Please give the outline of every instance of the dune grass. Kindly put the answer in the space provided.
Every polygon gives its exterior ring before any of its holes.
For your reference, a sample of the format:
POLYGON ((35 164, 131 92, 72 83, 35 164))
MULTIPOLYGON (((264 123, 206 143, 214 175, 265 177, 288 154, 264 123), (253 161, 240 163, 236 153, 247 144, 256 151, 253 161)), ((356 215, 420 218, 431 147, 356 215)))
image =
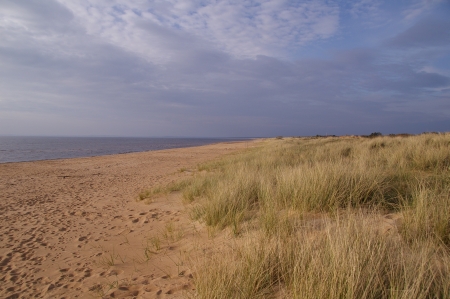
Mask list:
POLYGON ((184 180, 180 181, 175 181, 169 184, 164 186, 160 185, 151 189, 144 190, 139 193, 137 199, 136 197, 136 201, 142 201, 147 204, 151 203, 155 198, 160 196, 163 194, 167 195, 168 194, 172 192, 175 192, 180 191, 187 187, 191 185, 191 181, 189 180, 184 180))
POLYGON ((344 138, 288 138, 267 140, 260 147, 217 161, 199 166, 200 173, 181 186, 186 202, 192 203, 192 217, 218 229, 229 229, 234 236, 229 247, 219 254, 197 261, 195 280, 197 298, 450 298, 450 134, 428 134, 408 137, 344 138))

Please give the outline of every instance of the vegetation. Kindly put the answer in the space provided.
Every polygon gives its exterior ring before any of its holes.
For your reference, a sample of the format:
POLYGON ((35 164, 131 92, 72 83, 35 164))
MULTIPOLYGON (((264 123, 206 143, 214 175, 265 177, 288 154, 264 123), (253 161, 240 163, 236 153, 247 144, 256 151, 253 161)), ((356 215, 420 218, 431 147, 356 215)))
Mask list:
POLYGON ((186 201, 193 204, 192 217, 214 228, 229 230, 234 236, 229 247, 220 253, 201 260, 195 275, 197 298, 450 298, 450 135, 425 134, 420 136, 363 138, 354 137, 336 138, 288 138, 267 140, 261 147, 215 162, 198 166, 204 171, 183 184, 183 194, 186 201))
POLYGON ((162 194, 167 194, 171 192, 174 192, 179 191, 186 187, 191 182, 187 181, 181 181, 179 182, 173 182, 165 186, 159 186, 155 188, 148 190, 144 190, 140 192, 136 201, 144 201, 144 203, 149 204, 153 201, 154 198, 159 196, 162 194))

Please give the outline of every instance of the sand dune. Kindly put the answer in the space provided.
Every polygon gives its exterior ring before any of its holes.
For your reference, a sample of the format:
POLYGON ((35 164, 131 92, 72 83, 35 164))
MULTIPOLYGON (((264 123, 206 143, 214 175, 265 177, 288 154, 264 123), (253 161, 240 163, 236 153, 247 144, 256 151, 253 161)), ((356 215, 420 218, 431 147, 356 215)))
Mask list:
POLYGON ((0 164, 0 298, 99 298, 103 297, 126 298, 183 298, 193 291, 191 265, 188 261, 195 252, 208 250, 213 247, 213 241, 208 238, 203 225, 190 221, 180 195, 174 194, 159 198, 148 205, 135 200, 141 190, 192 175, 191 171, 179 172, 181 168, 194 170, 197 164, 251 146, 256 142, 232 142, 189 148, 76 159, 0 164))

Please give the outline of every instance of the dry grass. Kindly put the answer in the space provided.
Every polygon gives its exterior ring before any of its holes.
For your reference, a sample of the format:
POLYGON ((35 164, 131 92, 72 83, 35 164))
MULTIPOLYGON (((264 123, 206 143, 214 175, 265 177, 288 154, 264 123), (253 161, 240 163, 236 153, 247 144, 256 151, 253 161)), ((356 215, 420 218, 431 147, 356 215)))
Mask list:
POLYGON ((304 226, 289 236, 282 233, 268 237, 261 233, 251 237, 246 236, 237 240, 229 252, 205 259, 197 271, 196 282, 198 298, 269 298, 273 297, 286 298, 446 298, 450 295, 449 260, 448 252, 430 242, 423 242, 408 247, 392 234, 380 234, 373 227, 373 215, 360 212, 344 213, 340 218, 326 223, 324 228, 317 230, 304 226))
POLYGON ((212 163, 198 166, 205 173, 196 175, 190 182, 184 182, 181 189, 187 202, 193 203, 192 217, 219 229, 229 228, 236 237, 226 252, 199 260, 195 278, 197 298, 450 298, 450 135, 429 135, 409 137, 345 138, 289 138, 269 140, 259 148, 212 163), (389 220, 388 214, 400 216, 398 222, 390 221, 387 230, 384 222, 389 220))
POLYGON ((172 192, 174 192, 182 190, 188 186, 190 186, 190 181, 185 180, 177 182, 173 182, 165 186, 158 186, 154 188, 148 190, 144 190, 140 192, 136 201, 142 201, 147 204, 150 204, 153 200, 155 198, 162 195, 162 194, 166 194, 166 195, 172 192))

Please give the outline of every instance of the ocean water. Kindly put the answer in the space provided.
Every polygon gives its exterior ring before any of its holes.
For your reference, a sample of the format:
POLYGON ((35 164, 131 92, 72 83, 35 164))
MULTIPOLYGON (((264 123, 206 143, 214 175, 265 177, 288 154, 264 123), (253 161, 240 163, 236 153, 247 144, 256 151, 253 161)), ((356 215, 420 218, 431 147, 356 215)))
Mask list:
POLYGON ((245 139, 231 138, 161 138, 96 137, 0 137, 0 163, 43 160, 69 158, 97 156, 134 152, 138 152, 167 149, 176 148, 197 146, 228 141, 243 140, 245 139))

